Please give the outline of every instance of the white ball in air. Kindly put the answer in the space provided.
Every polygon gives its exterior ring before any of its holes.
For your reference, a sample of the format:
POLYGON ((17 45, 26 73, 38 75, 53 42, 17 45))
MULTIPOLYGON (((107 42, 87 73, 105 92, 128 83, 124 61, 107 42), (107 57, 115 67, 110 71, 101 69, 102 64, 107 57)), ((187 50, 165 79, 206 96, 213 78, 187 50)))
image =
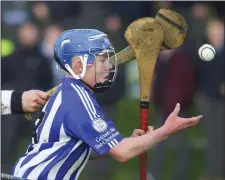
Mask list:
POLYGON ((214 59, 215 55, 216 55, 216 51, 215 51, 214 47, 208 44, 205 44, 201 46, 198 51, 199 57, 204 61, 208 61, 208 62, 214 59))

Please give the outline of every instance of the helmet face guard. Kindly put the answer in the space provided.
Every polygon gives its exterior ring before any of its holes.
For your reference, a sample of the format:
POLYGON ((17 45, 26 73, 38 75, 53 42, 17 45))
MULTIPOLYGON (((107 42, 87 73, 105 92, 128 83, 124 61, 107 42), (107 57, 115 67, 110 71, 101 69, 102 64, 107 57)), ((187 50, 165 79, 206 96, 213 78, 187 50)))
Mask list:
POLYGON ((97 56, 100 55, 105 55, 106 57, 106 59, 104 60, 107 65, 106 66, 108 67, 107 70, 99 72, 96 72, 96 67, 98 62, 96 58, 94 65, 95 63, 95 81, 96 83, 93 90, 97 93, 100 93, 105 91, 111 87, 112 87, 115 81, 117 74, 117 62, 116 55, 114 49, 108 49, 110 50, 105 50, 101 53, 98 53, 97 56), (105 81, 101 82, 97 82, 97 76, 100 75, 101 75, 105 77, 105 81), (110 58, 111 56, 115 56, 115 61, 114 65, 111 63, 110 58))

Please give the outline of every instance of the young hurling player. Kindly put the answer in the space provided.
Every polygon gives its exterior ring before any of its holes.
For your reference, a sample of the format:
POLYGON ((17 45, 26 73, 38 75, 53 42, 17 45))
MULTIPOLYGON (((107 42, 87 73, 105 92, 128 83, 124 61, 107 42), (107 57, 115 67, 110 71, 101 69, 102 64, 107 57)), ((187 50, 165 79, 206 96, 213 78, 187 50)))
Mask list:
POLYGON ((32 139, 33 141, 29 146, 26 153, 20 157, 14 167, 12 174, 16 176, 31 179, 54 179, 58 180, 67 179, 77 179, 85 166, 92 152, 98 156, 108 154, 118 161, 123 162, 127 161, 148 150, 158 143, 164 140, 170 135, 180 130, 194 125, 200 120, 201 116, 190 118, 181 118, 177 116, 180 108, 179 103, 161 128, 145 133, 139 130, 134 131, 133 137, 122 137, 111 120, 105 117, 95 97, 95 93, 103 92, 112 86, 116 78, 117 70, 116 65, 112 66, 109 60, 110 54, 115 55, 114 49, 110 43, 105 33, 94 29, 74 29, 66 31, 60 35, 55 44, 54 51, 55 53, 54 57, 60 67, 67 72, 67 78, 63 79, 61 84, 54 94, 48 101, 43 110, 42 116, 36 122, 36 128, 32 139))

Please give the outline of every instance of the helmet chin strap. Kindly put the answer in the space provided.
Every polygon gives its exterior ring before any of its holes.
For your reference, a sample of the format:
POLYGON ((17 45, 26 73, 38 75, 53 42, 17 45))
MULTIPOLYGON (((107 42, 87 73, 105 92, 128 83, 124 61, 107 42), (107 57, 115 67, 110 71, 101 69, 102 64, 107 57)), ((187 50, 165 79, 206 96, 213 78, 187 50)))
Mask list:
POLYGON ((80 81, 93 91, 95 93, 100 93, 104 92, 108 89, 109 89, 112 82, 108 81, 106 81, 102 83, 96 83, 94 87, 92 87, 81 79, 80 80, 80 81), (101 86, 104 85, 104 87, 101 86))
POLYGON ((78 56, 81 60, 82 65, 83 69, 80 75, 75 74, 74 72, 68 64, 65 64, 65 67, 68 71, 75 79, 79 79, 83 78, 86 72, 86 68, 88 56, 89 55, 85 54, 84 57, 80 56, 78 56))

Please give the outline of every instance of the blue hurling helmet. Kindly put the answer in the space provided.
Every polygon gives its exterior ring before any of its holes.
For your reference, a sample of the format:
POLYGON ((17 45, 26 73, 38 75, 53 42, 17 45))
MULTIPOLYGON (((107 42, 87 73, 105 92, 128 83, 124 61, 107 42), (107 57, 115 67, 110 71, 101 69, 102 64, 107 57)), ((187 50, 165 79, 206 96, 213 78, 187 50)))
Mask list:
POLYGON ((75 79, 79 79, 85 84, 89 87, 96 92, 102 92, 111 87, 115 80, 117 73, 117 69, 116 64, 117 60, 116 58, 115 51, 108 39, 106 34, 100 31, 93 29, 72 29, 64 32, 58 37, 54 46, 54 58, 62 69, 66 71, 72 75, 75 79), (102 55, 107 53, 109 59, 109 53, 114 53, 115 57, 115 66, 108 71, 109 75, 107 77, 109 78, 105 82, 101 83, 95 83, 94 89, 80 79, 84 77, 86 70, 86 66, 93 65, 96 55, 102 55), (78 75, 74 73, 71 67, 71 61, 73 56, 79 56, 83 65, 83 71, 78 75))

